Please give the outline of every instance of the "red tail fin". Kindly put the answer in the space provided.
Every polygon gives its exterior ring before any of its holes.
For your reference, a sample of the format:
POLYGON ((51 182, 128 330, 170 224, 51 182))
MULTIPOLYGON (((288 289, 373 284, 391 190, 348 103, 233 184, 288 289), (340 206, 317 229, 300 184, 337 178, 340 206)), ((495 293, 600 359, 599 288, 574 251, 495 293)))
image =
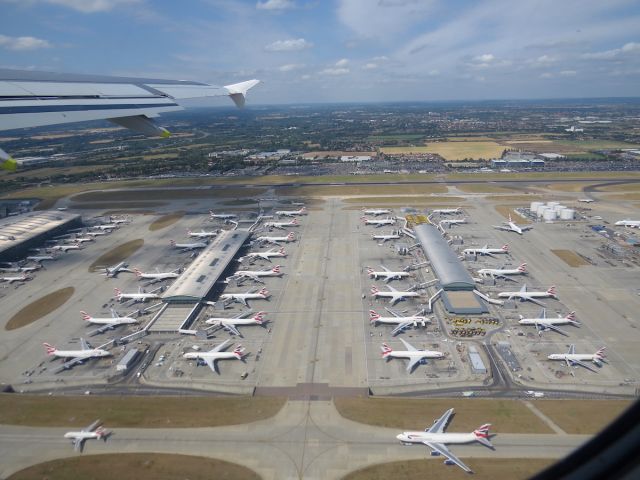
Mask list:
POLYGON ((84 320, 87 321, 91 319, 92 317, 84 311, 80 311, 81 314, 84 320))

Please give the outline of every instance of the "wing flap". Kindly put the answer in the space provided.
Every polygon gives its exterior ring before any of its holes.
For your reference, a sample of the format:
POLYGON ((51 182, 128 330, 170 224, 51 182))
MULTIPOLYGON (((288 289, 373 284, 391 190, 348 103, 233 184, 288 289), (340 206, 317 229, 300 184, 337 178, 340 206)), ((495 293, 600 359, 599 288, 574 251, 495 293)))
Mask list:
POLYGON ((443 444, 425 441, 424 444, 433 450, 439 453, 458 466, 467 472, 471 473, 473 471, 467 466, 457 457, 443 444))

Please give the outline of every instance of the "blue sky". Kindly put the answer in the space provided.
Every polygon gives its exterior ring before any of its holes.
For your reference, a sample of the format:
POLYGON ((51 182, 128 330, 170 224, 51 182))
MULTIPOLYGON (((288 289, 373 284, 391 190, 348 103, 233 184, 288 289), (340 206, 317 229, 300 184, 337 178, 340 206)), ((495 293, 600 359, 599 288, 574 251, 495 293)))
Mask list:
POLYGON ((636 0, 475 0, 194 0, 190 1, 140 0, 0 0, 3 22, 0 31, 0 67, 69 72, 200 80, 222 85, 256 77, 265 82, 250 93, 253 103, 283 103, 353 101, 413 101, 424 100, 636 96, 640 95, 640 3, 636 0))

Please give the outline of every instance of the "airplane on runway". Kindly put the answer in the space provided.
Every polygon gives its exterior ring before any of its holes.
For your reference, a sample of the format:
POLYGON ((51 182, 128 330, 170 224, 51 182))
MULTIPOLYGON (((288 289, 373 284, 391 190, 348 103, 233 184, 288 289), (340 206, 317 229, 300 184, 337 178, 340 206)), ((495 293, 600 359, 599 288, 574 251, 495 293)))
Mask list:
POLYGON ((23 275, 17 276, 10 276, 0 277, 0 282, 8 282, 10 285, 14 282, 24 282, 31 279, 31 277, 27 276, 26 273, 21 274, 23 275))
POLYGON ((111 267, 105 267, 105 270, 104 275, 111 278, 115 278, 121 272, 132 272, 130 271, 132 270, 128 269, 128 264, 124 262, 121 262, 116 265, 111 267))
POLYGON ((228 220, 232 219, 237 218, 237 215, 233 214, 229 214, 225 213, 217 214, 210 210, 210 218, 215 219, 228 220))
POLYGON ((433 209, 432 214, 448 215, 461 213, 462 211, 461 207, 457 207, 459 208, 451 209, 433 209))
POLYGON ((374 271, 371 267, 367 267, 367 273, 370 278, 377 280, 383 277, 386 284, 392 280, 400 280, 403 278, 411 276, 409 272, 405 270, 401 271, 392 271, 387 268, 383 265, 379 266, 384 270, 380 271, 374 271))
POLYGON ((580 326, 580 322, 575 320, 575 312, 573 311, 568 314, 564 317, 559 316, 556 318, 546 318, 546 309, 543 308, 538 318, 526 318, 520 314, 518 323, 521 325, 535 325, 540 337, 544 331, 552 330, 568 337, 568 333, 558 328, 557 325, 563 325, 570 324, 576 326, 580 326))
POLYGON ((205 231, 202 228, 200 232, 194 232, 190 230, 187 231, 189 237, 198 238, 210 238, 214 237, 218 235, 219 231, 205 231))
POLYGON ((261 236, 256 238, 256 242, 263 242, 275 244, 280 244, 281 241, 286 243, 295 241, 295 235, 292 231, 285 237, 265 236, 261 236))
POLYGON ((223 328, 233 335, 242 336, 237 327, 239 325, 255 325, 264 326, 265 322, 264 318, 265 312, 259 312, 251 318, 242 318, 251 313, 250 311, 248 312, 244 312, 232 318, 211 317, 204 322, 215 326, 219 326, 223 328))
POLYGON ((138 280, 144 280, 148 279, 152 281, 148 284, 153 284, 164 280, 177 278, 180 276, 179 269, 175 270, 171 272, 163 272, 149 273, 141 272, 139 269, 135 268, 133 270, 138 280))
POLYGON ((390 298, 389 302, 392 306, 399 301, 403 300, 410 297, 421 297, 420 293, 413 291, 413 288, 407 291, 399 291, 388 285, 385 285, 389 291, 381 291, 374 285, 372 285, 371 290, 371 295, 375 298, 390 298))
POLYGON ((512 220, 510 213, 507 222, 503 222, 503 225, 496 225, 492 226, 497 229, 510 232, 514 232, 520 235, 529 230, 533 228, 532 226, 519 226, 515 224, 512 220))
POLYGON ((526 263, 522 263, 518 268, 514 269, 495 269, 489 268, 479 269, 478 274, 482 277, 489 276, 493 278, 504 278, 506 279, 508 275, 526 275, 527 273, 526 269, 527 265, 526 263))
POLYGON ((615 224, 617 226, 623 226, 633 228, 640 228, 640 220, 634 220, 626 219, 624 220, 616 221, 615 224))
POLYGON ((485 424, 470 433, 444 433, 450 419, 454 412, 453 407, 444 413, 440 418, 436 420, 432 426, 427 428, 423 431, 408 431, 398 435, 395 437, 404 445, 410 445, 418 443, 423 444, 430 448, 432 457, 441 455, 446 457, 445 464, 450 465, 454 464, 458 466, 468 473, 473 473, 471 469, 466 465, 447 448, 446 444, 465 444, 474 442, 478 442, 493 450, 494 448, 489 439, 489 429, 492 424, 485 424))
POLYGON ((390 214, 393 212, 389 209, 369 209, 363 208, 362 211, 364 215, 372 215, 377 216, 386 214, 390 214))
POLYGON ((299 210, 284 210, 276 211, 275 214, 279 216, 287 216, 291 217, 294 216, 307 215, 307 212, 306 207, 302 206, 299 210))
POLYGON ((476 256, 480 255, 482 256, 486 255, 488 256, 495 257, 495 254, 509 254, 509 247, 507 243, 500 248, 489 248, 488 245, 479 248, 475 247, 464 249, 462 253, 465 255, 472 255, 476 256))
POLYGON ((49 247, 50 250, 57 251, 61 251, 65 253, 66 253, 71 250, 80 250, 83 248, 79 245, 55 245, 51 247, 49 247))
MULTIPOLYGON (((581 366, 593 372, 597 373, 599 372, 584 362, 590 361, 599 367, 601 367, 606 358, 605 349, 607 347, 602 347, 592 354, 575 354, 575 345, 571 344, 569 348, 568 352, 564 354, 552 354, 548 355, 548 360, 556 360, 565 361, 568 367, 571 367, 577 365, 581 366)), ((570 372, 573 376, 573 371, 570 372)))
POLYGON ((135 303, 140 302, 144 302, 151 299, 161 299, 160 295, 152 292, 154 292, 161 289, 163 287, 159 287, 151 292, 147 293, 142 290, 142 288, 139 288, 138 293, 123 293, 119 288, 114 288, 115 297, 119 302, 128 301, 132 301, 135 303))
POLYGON ((224 359, 234 359, 244 361, 243 359, 245 350, 240 344, 231 352, 222 351, 232 342, 229 338, 222 343, 207 352, 188 352, 182 355, 184 359, 199 359, 204 360, 209 367, 216 373, 220 374, 217 368, 217 360, 224 359))
POLYGON ((372 225, 376 227, 377 228, 381 227, 385 225, 395 225, 396 221, 396 218, 392 217, 388 217, 383 219, 370 219, 364 216, 360 218, 364 221, 365 226, 366 225, 372 225))
POLYGON ((545 305, 544 303, 537 300, 537 298, 552 298, 557 299, 556 293, 555 286, 551 286, 547 291, 527 291, 527 287, 525 283, 518 292, 501 292, 497 294, 499 298, 515 299, 519 299, 521 301, 530 301, 544 307, 545 305))
POLYGON ((244 258, 254 259, 259 258, 272 262, 270 258, 277 257, 286 257, 287 255, 283 246, 278 251, 273 251, 276 249, 271 249, 267 251, 263 252, 252 252, 248 253, 243 257, 237 260, 242 262, 244 258))
POLYGON ((220 295, 220 299, 226 301, 234 301, 242 304, 247 307, 249 307, 248 300, 261 299, 268 299, 270 296, 270 294, 266 288, 263 288, 259 291, 253 290, 246 293, 234 293, 224 294, 220 295))
POLYGON ((64 364, 65 368, 69 368, 77 363, 81 363, 85 360, 92 358, 100 358, 113 355, 109 351, 99 348, 93 348, 88 344, 84 338, 81 338, 81 350, 60 350, 53 346, 47 343, 43 343, 46 349, 47 355, 63 358, 73 358, 64 364))
POLYGON ((381 345, 382 356, 387 362, 392 358, 407 358, 409 361, 406 368, 407 372, 411 373, 418 364, 422 363, 426 364, 428 358, 439 359, 444 358, 444 352, 425 350, 420 350, 414 347, 403 339, 399 338, 407 350, 399 351, 393 350, 388 344, 384 343, 381 345))
POLYGON ((390 234, 382 234, 378 235, 372 234, 372 239, 382 241, 380 242, 384 243, 389 240, 399 239, 400 237, 399 233, 393 232, 390 234))
POLYGON ((170 240, 170 244, 172 248, 181 249, 182 249, 183 252, 191 250, 200 249, 207 247, 207 243, 205 242, 182 243, 177 243, 173 240, 170 240))
POLYGON ((295 217, 291 221, 287 222, 267 222, 263 224, 267 228, 285 229, 288 227, 296 227, 301 226, 295 217))
POLYGON ((379 323, 397 325, 391 332, 391 335, 394 336, 400 333, 410 326, 417 328, 418 324, 425 328, 428 323, 432 323, 430 319, 424 316, 418 314, 410 316, 403 316, 388 308, 386 309, 394 316, 390 317, 383 317, 373 310, 369 310, 370 318, 370 324, 375 326, 379 323))
POLYGON ((27 255, 26 260, 37 262, 41 264, 44 261, 53 261, 57 260, 57 256, 47 255, 34 255, 32 256, 28 256, 27 255))
POLYGON ((280 269, 280 264, 273 267, 274 268, 258 271, 240 270, 235 272, 232 276, 227 277, 226 281, 227 283, 232 279, 241 280, 246 279, 250 279, 255 282, 264 283, 261 279, 263 277, 281 277, 283 274, 280 269))
POLYGON ((106 442, 108 435, 109 437, 110 432, 103 428, 100 420, 96 420, 95 422, 80 431, 71 431, 64 434, 64 438, 71 439, 76 452, 82 453, 85 440, 90 439, 102 439, 106 442))

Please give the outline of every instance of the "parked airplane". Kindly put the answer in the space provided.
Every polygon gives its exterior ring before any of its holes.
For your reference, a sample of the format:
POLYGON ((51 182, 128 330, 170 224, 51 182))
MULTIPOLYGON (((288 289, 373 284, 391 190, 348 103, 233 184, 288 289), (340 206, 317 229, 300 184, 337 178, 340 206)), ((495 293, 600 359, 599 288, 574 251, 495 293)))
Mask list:
POLYGON ((111 216, 109 217, 111 223, 117 225, 130 223, 130 219, 128 217, 122 218, 111 216))
POLYGON ((88 242, 94 242, 95 240, 95 238, 87 237, 78 237, 74 239, 70 239, 71 242, 74 242, 80 244, 88 242))
POLYGON ((460 207, 453 209, 435 209, 431 212, 434 214, 447 215, 453 214, 457 214, 462 212, 462 210, 460 207))
POLYGON ((219 231, 204 231, 202 228, 200 232, 194 232, 190 230, 187 231, 189 237, 200 238, 210 238, 214 237, 218 235, 219 231))
POLYGON ((187 251, 191 250, 200 249, 207 247, 207 243, 205 242, 182 243, 177 243, 173 240, 170 240, 170 244, 172 248, 182 249, 182 251, 187 251))
POLYGON ((372 215, 377 216, 386 214, 390 214, 393 212, 389 209, 369 209, 363 208, 362 212, 363 212, 364 215, 372 215))
POLYGON ((535 318, 526 318, 520 314, 520 319, 518 323, 522 325, 535 325, 539 335, 541 335, 543 331, 553 330, 567 337, 569 334, 555 326, 569 324, 576 326, 580 326, 580 322, 575 320, 575 312, 571 312, 564 317, 558 316, 558 318, 546 318, 546 309, 543 308, 539 317, 535 318))
POLYGON ((444 353, 438 351, 420 350, 414 347, 403 339, 399 338, 407 350, 399 351, 393 350, 388 344, 383 343, 381 347, 383 358, 388 361, 392 358, 407 358, 409 361, 406 368, 407 372, 411 373, 416 366, 420 363, 426 364, 428 358, 432 358, 437 359, 444 358, 444 353))
POLYGON ((64 367, 69 368, 77 363, 81 363, 86 360, 92 358, 100 358, 110 356, 112 355, 109 351, 99 348, 93 348, 88 344, 84 338, 81 338, 81 350, 60 350, 53 346, 47 343, 43 343, 49 356, 52 356, 64 358, 71 358, 72 360, 65 362, 64 367))
POLYGON ((575 354, 575 345, 571 344, 569 348, 568 352, 564 354, 552 354, 548 355, 548 360, 558 360, 565 361, 568 366, 578 365, 597 373, 597 371, 584 362, 591 361, 600 368, 606 357, 605 350, 606 347, 602 347, 592 354, 575 354))
POLYGON ((572 133, 580 133, 584 132, 584 129, 582 128, 577 128, 574 126, 572 126, 564 130, 567 132, 572 133))
POLYGON ((464 218, 455 218, 453 219, 444 219, 439 222, 440 226, 445 225, 449 227, 453 225, 466 224, 468 219, 464 218))
POLYGON ((10 285, 14 282, 24 282, 31 279, 31 277, 27 276, 26 273, 21 274, 23 275, 17 276, 10 276, 0 277, 0 282, 8 282, 10 285))
POLYGON ((121 272, 132 272, 130 271, 132 270, 128 269, 128 264, 124 262, 121 262, 111 267, 105 267, 105 271, 104 273, 107 277, 114 278, 121 272))
POLYGON ((291 221, 287 222, 268 222, 264 223, 265 228, 270 228, 285 229, 288 227, 296 227, 301 226, 295 217, 291 221))
POLYGON ((399 239, 400 237, 399 233, 396 233, 395 231, 390 234, 380 234, 378 235, 374 234, 372 235, 372 239, 382 241, 380 242, 384 243, 389 240, 399 239))
POLYGON ((83 248, 79 245, 56 245, 49 247, 50 250, 57 251, 61 251, 65 253, 66 253, 71 250, 80 250, 83 248))
POLYGON ((109 234, 111 232, 103 231, 89 231, 85 233, 91 237, 104 236, 109 234))
POLYGON ((212 349, 206 352, 188 352, 182 355, 184 359, 200 359, 205 361, 212 371, 219 374, 217 367, 217 360, 224 359, 232 359, 243 360, 245 350, 240 344, 231 352, 222 351, 232 342, 228 339, 212 349))
POLYGON ((242 304, 247 307, 249 307, 248 300, 261 299, 268 299, 270 296, 270 294, 266 288, 263 288, 259 291, 253 290, 246 293, 232 293, 224 294, 220 295, 220 299, 224 301, 234 301, 242 304))
POLYGON ((115 309, 111 309, 111 318, 99 318, 93 317, 84 311, 80 311, 83 319, 90 324, 102 325, 102 327, 98 328, 97 332, 102 333, 107 330, 113 329, 117 326, 127 324, 137 324, 138 320, 128 315, 124 316, 119 316, 115 309))
POLYGON ((440 455, 446 457, 445 464, 452 465, 453 463, 469 473, 473 473, 471 469, 467 466, 447 448, 446 444, 465 444, 474 442, 478 442, 494 450, 489 438, 489 429, 492 424, 485 424, 470 433, 446 433, 444 432, 455 409, 451 408, 444 413, 440 418, 436 420, 432 426, 427 428, 423 431, 408 431, 398 435, 396 437, 403 445, 411 445, 417 443, 423 444, 430 448, 432 457, 440 455))
POLYGON ((227 220, 237 218, 237 215, 233 214, 229 214, 225 213, 217 214, 210 210, 210 218, 214 219, 227 220))
POLYGON ((373 284, 371 288, 371 293, 374 298, 390 298, 389 302, 392 306, 399 301, 403 300, 410 297, 418 297, 422 296, 417 292, 413 291, 412 292, 413 288, 407 291, 399 291, 388 285, 386 286, 389 291, 381 291, 373 284))
POLYGON ((265 236, 261 236, 256 238, 256 242, 263 242, 275 244, 280 244, 281 241, 286 243, 295 241, 295 235, 292 231, 285 237, 265 236))
POLYGON ((307 212, 306 207, 302 206, 299 210, 284 210, 276 211, 275 214, 279 216, 287 216, 291 217, 294 216, 307 215, 307 212))
POLYGON ((527 287, 525 283, 518 292, 502 292, 498 293, 498 298, 516 299, 520 299, 520 301, 530 301, 539 305, 544 306, 546 305, 542 302, 536 299, 538 298, 553 298, 557 299, 556 293, 555 286, 551 286, 547 291, 527 291, 527 287))
POLYGON ((85 440, 90 439, 102 439, 106 442, 108 435, 109 437, 110 432, 103 428, 100 420, 96 420, 95 422, 80 431, 71 431, 64 434, 64 438, 71 439, 76 452, 82 453, 85 440))
POLYGON ((231 276, 227 277, 226 282, 228 282, 235 277, 236 280, 249 279, 253 280, 254 282, 265 283, 260 279, 263 277, 281 277, 283 274, 280 269, 280 264, 273 267, 274 268, 259 271, 255 271, 241 270, 237 271, 231 276))
POLYGON ((396 221, 396 217, 389 217, 382 219, 370 219, 364 216, 360 218, 364 221, 365 226, 366 225, 372 225, 376 227, 377 228, 381 227, 385 225, 395 225, 396 221))
POLYGON ((139 269, 135 268, 133 270, 138 280, 151 280, 150 284, 156 283, 164 280, 177 278, 180 276, 179 269, 175 270, 171 272, 163 272, 149 273, 141 272, 139 269))
POLYGON ((161 299, 160 294, 152 293, 163 288, 161 287, 151 292, 147 293, 142 290, 142 288, 139 288, 138 293, 123 293, 119 288, 114 288, 115 296, 117 300, 121 302, 126 301, 132 300, 134 303, 139 302, 144 302, 151 299, 161 299))
POLYGON ((585 203, 590 203, 594 202, 594 200, 589 198, 581 198, 583 199, 578 199, 578 202, 585 203))
POLYGON ((527 263, 522 263, 518 268, 514 269, 498 269, 486 268, 478 270, 478 274, 482 277, 489 276, 493 278, 508 278, 505 276, 512 275, 526 275, 527 273, 526 269, 527 263))
POLYGON ((480 255, 482 256, 486 255, 488 256, 495 257, 495 254, 509 254, 509 247, 507 243, 500 248, 489 248, 488 245, 479 248, 477 247, 468 248, 463 250, 463 255, 472 255, 476 256, 480 255))
POLYGON ((40 263, 37 264, 32 266, 23 266, 19 267, 19 271, 26 273, 28 273, 36 271, 42 268, 42 264, 38 264, 40 263))
POLYGON ((507 222, 505 222, 501 225, 494 225, 493 228, 497 229, 510 232, 514 232, 520 235, 524 232, 533 228, 534 227, 528 226, 519 226, 515 224, 512 220, 510 213, 507 222))
POLYGON ((616 221, 615 224, 617 226, 623 226, 633 228, 640 228, 640 220, 634 220, 626 219, 624 220, 616 221))
POLYGON ((26 260, 37 262, 41 264, 44 261, 53 261, 57 260, 57 256, 47 255, 34 255, 32 256, 28 256, 27 255, 26 260))
POLYGON ((394 336, 400 333, 405 329, 412 326, 416 329, 419 323, 422 327, 426 327, 427 323, 431 323, 430 319, 424 316, 418 314, 410 316, 403 316, 388 308, 386 309, 394 316, 390 317, 383 317, 373 310, 369 310, 370 318, 370 323, 375 326, 379 323, 397 325, 391 332, 391 335, 394 336))
POLYGON ((94 229, 102 231, 111 231, 115 229, 118 229, 119 227, 117 224, 113 223, 109 224, 104 224, 91 226, 88 228, 93 229, 94 229))
POLYGON ((377 280, 380 278, 384 278, 384 281, 387 283, 393 280, 400 280, 403 278, 411 276, 409 272, 405 270, 401 271, 392 271, 387 268, 383 265, 379 266, 384 270, 380 271, 374 271, 371 267, 367 267, 367 272, 370 278, 377 280))
POLYGON ((251 318, 242 318, 252 312, 244 312, 232 318, 210 317, 212 318, 207 319, 205 323, 216 326, 219 326, 223 328, 233 335, 242 336, 237 327, 240 325, 256 325, 263 326, 265 323, 264 318, 265 312, 259 312, 251 318))
POLYGON ((260 258, 271 262, 271 258, 278 257, 286 257, 287 255, 283 246, 279 250, 275 251, 275 249, 271 249, 267 251, 263 252, 252 252, 248 253, 243 257, 238 260, 241 262, 246 258, 253 259, 260 258))

